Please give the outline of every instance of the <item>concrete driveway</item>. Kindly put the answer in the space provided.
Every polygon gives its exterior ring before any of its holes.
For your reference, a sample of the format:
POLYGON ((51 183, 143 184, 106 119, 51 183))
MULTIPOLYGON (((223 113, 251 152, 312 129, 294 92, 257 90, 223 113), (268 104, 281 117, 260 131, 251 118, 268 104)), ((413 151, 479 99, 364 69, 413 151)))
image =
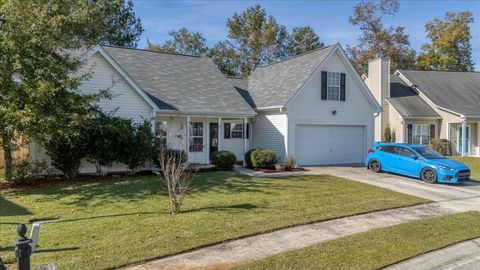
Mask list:
POLYGON ((478 198, 480 201, 480 182, 470 182, 459 184, 428 184, 416 179, 388 173, 372 173, 364 167, 358 166, 335 166, 331 167, 306 167, 311 173, 320 174, 328 174, 349 179, 368 184, 373 185, 427 199, 438 202, 457 200, 471 199, 478 198))
MULTIPOLYGON (((312 167, 308 168, 312 173, 319 174, 329 174, 392 190, 435 201, 437 206, 446 211, 461 212, 475 210, 480 212, 480 183, 476 182, 469 182, 455 185, 437 184, 427 184, 417 179, 386 173, 372 173, 363 167, 355 166, 341 166, 337 167, 312 167)), ((478 238, 419 256, 385 268, 385 270, 401 270, 405 269, 414 270, 435 270, 439 269, 446 270, 473 270, 480 269, 480 238, 478 238)))

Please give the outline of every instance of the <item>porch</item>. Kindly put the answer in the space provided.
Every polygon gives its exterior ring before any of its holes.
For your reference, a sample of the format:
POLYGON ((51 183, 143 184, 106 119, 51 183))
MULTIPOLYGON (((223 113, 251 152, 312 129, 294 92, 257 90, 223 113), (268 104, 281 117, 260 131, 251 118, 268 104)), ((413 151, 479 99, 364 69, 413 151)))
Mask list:
POLYGON ((244 154, 251 148, 251 124, 252 118, 236 116, 210 116, 188 115, 159 115, 157 114, 155 118, 155 132, 156 136, 163 139, 163 143, 169 148, 176 149, 182 149, 186 151, 190 162, 202 164, 209 164, 211 159, 212 154, 216 151, 223 150, 229 151, 235 154, 237 161, 244 161, 244 154))
POLYGON ((468 119, 459 123, 447 123, 447 138, 450 142, 451 147, 452 155, 467 156, 480 156, 480 121, 476 119, 473 121, 468 119))

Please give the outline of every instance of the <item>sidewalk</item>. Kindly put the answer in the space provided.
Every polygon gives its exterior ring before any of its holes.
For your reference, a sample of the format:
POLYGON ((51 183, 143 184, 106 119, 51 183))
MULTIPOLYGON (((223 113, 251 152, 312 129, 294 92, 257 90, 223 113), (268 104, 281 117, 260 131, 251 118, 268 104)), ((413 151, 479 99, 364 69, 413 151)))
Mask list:
POLYGON ((362 232, 412 221, 460 212, 456 209, 445 207, 440 202, 416 206, 382 211, 306 225, 302 225, 273 232, 230 241, 201 249, 148 262, 141 265, 127 267, 123 269, 136 270, 173 269, 225 269, 243 262, 261 259, 268 256, 277 254, 331 240, 362 232))

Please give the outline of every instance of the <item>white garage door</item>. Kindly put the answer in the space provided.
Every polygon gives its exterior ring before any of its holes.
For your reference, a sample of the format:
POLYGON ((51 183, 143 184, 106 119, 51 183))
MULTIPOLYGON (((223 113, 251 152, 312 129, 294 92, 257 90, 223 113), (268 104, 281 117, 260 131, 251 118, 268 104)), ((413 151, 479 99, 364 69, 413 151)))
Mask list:
POLYGON ((296 129, 296 145, 295 149, 298 162, 301 165, 341 164, 362 163, 364 158, 365 138, 364 126, 337 126, 315 125, 298 125, 296 129))

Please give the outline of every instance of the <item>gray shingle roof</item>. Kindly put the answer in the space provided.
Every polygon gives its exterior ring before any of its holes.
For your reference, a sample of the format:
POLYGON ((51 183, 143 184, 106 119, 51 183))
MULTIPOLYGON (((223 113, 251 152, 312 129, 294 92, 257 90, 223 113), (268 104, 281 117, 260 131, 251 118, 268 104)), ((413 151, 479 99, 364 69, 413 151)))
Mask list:
POLYGON ((255 69, 249 78, 248 83, 248 89, 253 100, 257 108, 276 106, 283 106, 312 74, 316 67, 318 67, 335 46, 335 45, 330 46, 319 49, 279 62, 255 69))
POLYGON ((396 75, 391 75, 390 80, 390 97, 388 101, 402 117, 406 118, 425 117, 440 117, 417 93, 406 84, 396 75))
POLYGON ((480 73, 476 72, 460 72, 438 71, 424 71, 400 70, 401 73, 423 93, 436 105, 461 114, 467 116, 480 116, 480 73))
POLYGON ((227 79, 223 75, 214 63, 208 58, 155 52, 144 50, 107 46, 101 46, 105 50, 161 109, 176 110, 182 113, 213 114, 234 114, 255 115, 254 111, 227 79))

